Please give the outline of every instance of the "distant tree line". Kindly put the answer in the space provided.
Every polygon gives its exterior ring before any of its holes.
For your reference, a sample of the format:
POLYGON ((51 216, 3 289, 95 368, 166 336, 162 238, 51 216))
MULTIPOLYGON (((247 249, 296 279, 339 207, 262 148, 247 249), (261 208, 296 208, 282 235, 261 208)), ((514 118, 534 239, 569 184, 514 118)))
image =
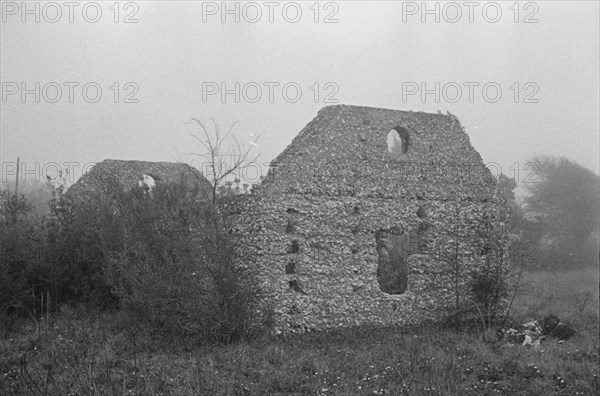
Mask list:
POLYGON ((520 261, 527 269, 566 270, 599 265, 599 232, 600 178, 595 173, 564 157, 539 156, 532 160, 537 176, 535 182, 526 184, 526 190, 522 199, 518 201, 515 195, 516 181, 502 174, 498 180, 498 188, 506 198, 511 212, 510 228, 511 244, 510 248, 512 261, 520 261))

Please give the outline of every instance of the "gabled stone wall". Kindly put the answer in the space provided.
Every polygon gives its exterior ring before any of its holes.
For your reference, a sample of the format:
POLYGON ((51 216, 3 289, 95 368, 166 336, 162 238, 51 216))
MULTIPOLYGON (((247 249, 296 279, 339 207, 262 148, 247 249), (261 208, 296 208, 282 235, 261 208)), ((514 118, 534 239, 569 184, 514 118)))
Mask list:
POLYGON ((225 210, 235 217, 235 230, 242 238, 245 254, 244 264, 256 269, 260 276, 265 308, 274 308, 277 332, 299 331, 365 324, 410 324, 439 319, 459 303, 468 300, 470 273, 491 262, 490 237, 495 238, 496 245, 504 246, 507 210, 504 200, 495 196, 495 181, 470 143, 457 118, 450 116, 349 106, 333 106, 322 109, 274 162, 265 181, 252 195, 233 197, 224 203, 225 210), (388 151, 388 134, 393 127, 397 131, 403 147, 399 155, 388 151))

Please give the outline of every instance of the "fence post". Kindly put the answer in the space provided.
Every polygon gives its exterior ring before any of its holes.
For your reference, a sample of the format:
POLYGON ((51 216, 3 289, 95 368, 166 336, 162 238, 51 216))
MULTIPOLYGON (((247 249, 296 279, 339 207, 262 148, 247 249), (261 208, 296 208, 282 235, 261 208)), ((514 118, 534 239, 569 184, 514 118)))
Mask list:
POLYGON ((16 171, 15 190, 15 196, 18 197, 19 178, 20 168, 20 157, 17 157, 16 171))

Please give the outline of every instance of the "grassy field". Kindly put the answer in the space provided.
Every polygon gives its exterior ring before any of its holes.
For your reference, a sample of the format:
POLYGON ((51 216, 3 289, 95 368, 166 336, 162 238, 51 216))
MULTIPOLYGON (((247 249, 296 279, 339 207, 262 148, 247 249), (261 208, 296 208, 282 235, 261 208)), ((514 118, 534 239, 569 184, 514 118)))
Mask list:
POLYGON ((457 333, 451 330, 424 330, 416 334, 403 333, 393 329, 351 329, 328 334, 313 334, 287 338, 263 339, 229 345, 209 346, 194 345, 193 340, 163 340, 132 328, 120 326, 119 313, 93 312, 65 308, 49 320, 23 322, 11 331, 5 329, 0 336, 0 395, 295 395, 595 395, 599 386, 599 320, 598 271, 527 274, 527 292, 517 297, 512 308, 516 322, 540 318, 551 313, 574 326, 581 334, 562 344, 554 340, 547 341, 538 348, 509 345, 482 334, 457 333))

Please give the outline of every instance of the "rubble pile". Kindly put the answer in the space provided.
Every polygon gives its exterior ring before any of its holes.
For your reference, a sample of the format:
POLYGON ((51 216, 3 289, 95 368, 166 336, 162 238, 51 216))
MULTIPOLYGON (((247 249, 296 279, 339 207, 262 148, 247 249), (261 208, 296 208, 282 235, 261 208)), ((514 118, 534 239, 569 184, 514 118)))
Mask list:
POLYGON ((534 320, 506 330, 502 330, 503 336, 503 340, 510 344, 519 344, 525 346, 539 347, 540 343, 550 337, 559 340, 559 342, 566 341, 578 333, 573 327, 559 320, 560 319, 552 314, 539 321, 534 320))

